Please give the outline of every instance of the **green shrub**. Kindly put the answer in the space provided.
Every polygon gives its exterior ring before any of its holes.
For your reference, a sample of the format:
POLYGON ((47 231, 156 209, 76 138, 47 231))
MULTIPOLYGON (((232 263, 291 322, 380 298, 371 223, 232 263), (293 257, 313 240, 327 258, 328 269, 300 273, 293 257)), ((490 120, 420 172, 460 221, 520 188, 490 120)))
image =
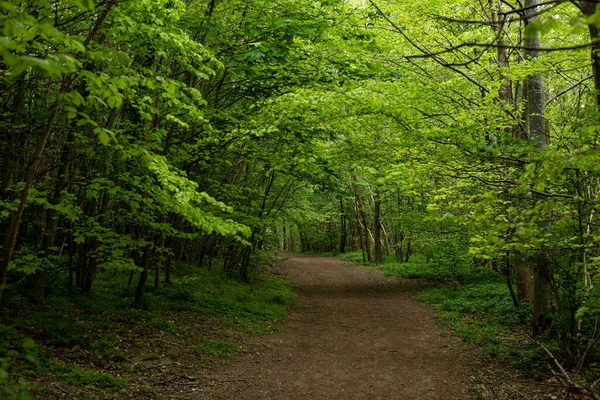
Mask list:
POLYGON ((38 359, 38 350, 36 345, 32 339, 25 338, 13 328, 0 324, 0 398, 14 400, 26 400, 33 399, 32 389, 22 375, 35 370, 38 359))
POLYGON ((59 313, 51 313, 44 311, 38 311, 31 314, 29 318, 25 323, 29 323, 34 330, 45 337, 48 344, 52 346, 65 347, 71 347, 76 345, 83 346, 87 346, 91 340, 91 333, 92 327, 88 322, 79 320, 73 321, 73 317, 69 315, 62 315, 59 313))
MULTIPOLYGON (((272 328, 271 321, 284 319, 295 298, 295 294, 285 279, 275 276, 264 275, 247 282, 235 279, 220 271, 208 271, 204 269, 197 269, 194 276, 183 278, 174 279, 172 286, 165 286, 153 291, 146 299, 146 305, 150 310, 163 311, 183 310, 197 312, 204 315, 217 317, 221 321, 228 325, 235 325, 248 332, 266 332, 272 328)), ((177 329, 163 321, 155 321, 156 327, 164 330, 177 329)))
POLYGON ((178 326, 175 322, 171 320, 167 320, 166 318, 159 317, 155 317, 150 321, 150 325, 159 329, 166 332, 178 334, 183 334, 187 333, 186 329, 178 326))
POLYGON ((337 255, 337 258, 342 261, 348 261, 358 263, 362 263, 363 261, 363 257, 362 252, 358 251, 357 252, 353 252, 341 253, 337 255))

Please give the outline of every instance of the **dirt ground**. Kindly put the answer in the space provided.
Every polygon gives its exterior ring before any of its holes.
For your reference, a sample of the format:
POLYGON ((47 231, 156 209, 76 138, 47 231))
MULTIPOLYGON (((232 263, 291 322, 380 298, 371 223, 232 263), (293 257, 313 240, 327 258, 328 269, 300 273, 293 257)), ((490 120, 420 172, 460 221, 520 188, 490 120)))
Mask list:
POLYGON ((350 263, 341 262, 332 257, 319 257, 285 253, 284 272, 296 286, 298 298, 289 317, 274 335, 253 338, 247 345, 248 352, 232 360, 226 365, 209 370, 197 381, 171 393, 168 398, 179 399, 440 399, 474 399, 471 365, 468 346, 435 323, 432 312, 427 306, 411 299, 414 292, 406 283, 390 281, 377 271, 370 271, 350 263))

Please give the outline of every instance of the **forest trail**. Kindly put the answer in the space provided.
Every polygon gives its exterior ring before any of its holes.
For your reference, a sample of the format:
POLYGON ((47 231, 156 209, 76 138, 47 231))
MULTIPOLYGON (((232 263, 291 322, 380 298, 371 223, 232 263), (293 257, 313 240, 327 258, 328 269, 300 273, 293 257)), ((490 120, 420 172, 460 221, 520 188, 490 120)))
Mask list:
POLYGON ((171 396, 180 399, 398 399, 468 399, 474 397, 470 389, 468 347, 459 339, 450 335, 435 323, 432 312, 427 306, 411 299, 414 293, 409 284, 392 282, 376 271, 370 271, 353 264, 339 261, 335 258, 285 254, 284 272, 296 286, 298 298, 288 319, 281 324, 277 332, 269 336, 253 338, 247 345, 248 353, 233 359, 226 365, 208 370, 195 385, 171 396))

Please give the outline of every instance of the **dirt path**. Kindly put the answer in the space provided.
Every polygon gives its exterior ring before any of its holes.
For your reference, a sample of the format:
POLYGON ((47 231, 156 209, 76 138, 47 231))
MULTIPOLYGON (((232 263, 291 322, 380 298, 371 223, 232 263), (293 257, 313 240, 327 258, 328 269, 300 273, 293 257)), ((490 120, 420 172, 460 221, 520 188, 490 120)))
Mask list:
POLYGON ((248 353, 235 359, 228 365, 211 370, 194 387, 183 390, 173 398, 186 399, 401 399, 472 399, 469 369, 465 354, 467 347, 458 339, 449 335, 435 323, 430 308, 411 299, 412 292, 400 283, 392 283, 379 272, 368 271, 352 264, 341 262, 333 258, 286 254, 284 272, 297 285, 298 299, 289 317, 272 336, 254 338, 248 346, 248 353))

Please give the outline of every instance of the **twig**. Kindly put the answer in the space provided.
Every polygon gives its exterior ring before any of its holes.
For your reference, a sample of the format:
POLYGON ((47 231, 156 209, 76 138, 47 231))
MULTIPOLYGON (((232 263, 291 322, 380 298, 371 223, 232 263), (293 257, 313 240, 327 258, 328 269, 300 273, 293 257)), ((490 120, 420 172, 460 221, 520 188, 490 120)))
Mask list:
POLYGON ((560 372, 560 376, 562 376, 568 384, 579 390, 584 392, 592 396, 596 400, 600 400, 600 395, 596 393, 591 389, 584 387, 576 382, 572 380, 572 379, 567 372, 553 354, 553 353, 548 350, 543 344, 532 338, 548 356, 553 362, 560 372))
POLYGON ((53 386, 57 389, 66 394, 69 395, 70 393, 56 383, 54 383, 53 386))
POLYGON ((563 388, 580 389, 580 387, 568 385, 560 384, 556 384, 541 382, 530 381, 526 380, 516 379, 512 379, 513 383, 514 382, 524 383, 536 386, 543 386, 558 387, 563 388))
POLYGON ((191 348, 195 346, 192 346, 186 345, 160 338, 156 338, 152 339, 152 338, 147 340, 152 341, 160 341, 171 344, 177 346, 185 348, 191 348))
POLYGON ((167 363, 155 365, 153 365, 145 367, 145 371, 146 370, 163 367, 166 366, 174 364, 176 364, 180 365, 179 363, 175 362, 167 362, 167 363))
MULTIPOLYGON (((244 382, 249 380, 245 378, 230 379, 226 379, 210 378, 206 377, 205 379, 221 383, 234 382, 244 382)), ((177 383, 181 385, 194 386, 202 386, 206 384, 202 382, 179 382, 177 383)))

